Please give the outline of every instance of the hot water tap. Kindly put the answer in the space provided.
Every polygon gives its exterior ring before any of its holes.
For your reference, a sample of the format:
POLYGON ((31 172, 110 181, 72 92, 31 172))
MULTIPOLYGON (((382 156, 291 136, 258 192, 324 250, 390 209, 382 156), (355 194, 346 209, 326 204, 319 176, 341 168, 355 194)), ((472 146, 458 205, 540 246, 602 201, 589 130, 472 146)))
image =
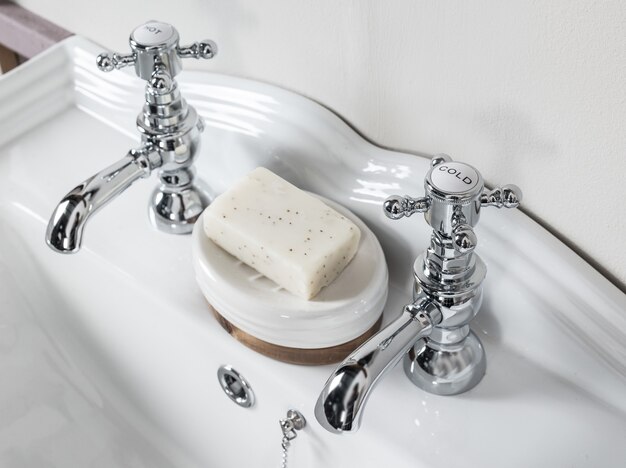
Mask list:
POLYGON ((193 164, 200 145, 200 135, 204 128, 203 121, 181 95, 175 77, 182 69, 182 58, 211 59, 218 52, 215 43, 208 40, 185 46, 179 46, 179 34, 173 26, 161 22, 151 21, 136 28, 131 34, 129 40, 131 53, 125 55, 116 53, 99 55, 96 62, 99 69, 106 72, 132 65, 138 77, 147 81, 144 106, 137 118, 137 127, 141 135, 140 147, 131 150, 122 159, 81 183, 66 195, 54 211, 47 228, 46 241, 53 250, 63 253, 74 253, 80 249, 82 234, 85 224, 91 215, 116 197, 138 179, 147 177, 158 168, 160 183, 153 194, 150 206, 150 216, 154 224, 161 230, 172 233, 190 233, 193 225, 209 202, 209 196, 196 184, 193 164))

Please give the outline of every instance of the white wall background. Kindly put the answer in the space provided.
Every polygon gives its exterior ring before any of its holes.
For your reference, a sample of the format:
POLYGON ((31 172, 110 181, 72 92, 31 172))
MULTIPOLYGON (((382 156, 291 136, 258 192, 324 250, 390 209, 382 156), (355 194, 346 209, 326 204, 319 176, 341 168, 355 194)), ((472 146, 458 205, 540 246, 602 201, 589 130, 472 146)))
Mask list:
POLYGON ((582 0, 393 0, 231 0, 137 1, 17 0, 21 5, 76 33, 84 35, 114 50, 128 51, 127 38, 133 28, 151 18, 169 22, 179 29, 182 43, 210 37, 218 42, 221 54, 212 62, 186 62, 186 66, 253 78, 282 86, 310 97, 336 111, 373 142, 393 148, 426 153, 444 152, 480 168, 488 184, 515 183, 525 190, 524 210, 553 230, 614 281, 626 286, 626 183, 626 2, 582 0))

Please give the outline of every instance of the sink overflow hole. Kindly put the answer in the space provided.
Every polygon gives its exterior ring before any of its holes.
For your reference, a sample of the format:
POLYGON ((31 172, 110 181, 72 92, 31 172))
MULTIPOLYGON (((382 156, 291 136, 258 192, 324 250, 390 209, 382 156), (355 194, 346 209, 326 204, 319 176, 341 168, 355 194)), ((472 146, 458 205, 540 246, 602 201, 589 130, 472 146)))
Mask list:
POLYGON ((254 394, 251 387, 245 378, 237 371, 230 366, 226 365, 220 367, 218 370, 218 380, 225 394, 233 401, 237 404, 242 407, 248 408, 253 406, 255 401, 254 394))

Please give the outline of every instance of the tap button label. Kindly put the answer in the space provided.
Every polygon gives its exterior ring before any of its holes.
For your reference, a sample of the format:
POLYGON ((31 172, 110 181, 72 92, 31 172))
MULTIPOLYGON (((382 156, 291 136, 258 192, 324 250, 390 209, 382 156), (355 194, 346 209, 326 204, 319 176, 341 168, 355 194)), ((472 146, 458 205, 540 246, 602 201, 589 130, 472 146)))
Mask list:
POLYGON ((156 22, 150 22, 136 28, 132 35, 136 42, 145 46, 151 46, 163 44, 167 42, 172 37, 174 30, 172 26, 166 23, 156 22))
POLYGON ((462 193, 470 191, 475 188, 479 181, 479 175, 472 167, 462 163, 454 162, 440 164, 434 167, 431 172, 430 178, 432 185, 442 192, 455 193, 462 193))

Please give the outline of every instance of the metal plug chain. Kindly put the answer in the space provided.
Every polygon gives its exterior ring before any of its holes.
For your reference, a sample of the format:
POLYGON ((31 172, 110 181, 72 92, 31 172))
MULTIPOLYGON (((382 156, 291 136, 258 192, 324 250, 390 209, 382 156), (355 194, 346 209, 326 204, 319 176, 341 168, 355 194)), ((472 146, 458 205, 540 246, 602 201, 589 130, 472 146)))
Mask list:
POLYGON ((291 441, 297 437, 297 432, 306 426, 306 421, 302 414, 296 410, 291 409, 287 411, 287 416, 285 419, 281 419, 279 422, 283 435, 281 443, 282 449, 282 455, 281 468, 287 468, 287 461, 288 449, 291 445, 291 441))

